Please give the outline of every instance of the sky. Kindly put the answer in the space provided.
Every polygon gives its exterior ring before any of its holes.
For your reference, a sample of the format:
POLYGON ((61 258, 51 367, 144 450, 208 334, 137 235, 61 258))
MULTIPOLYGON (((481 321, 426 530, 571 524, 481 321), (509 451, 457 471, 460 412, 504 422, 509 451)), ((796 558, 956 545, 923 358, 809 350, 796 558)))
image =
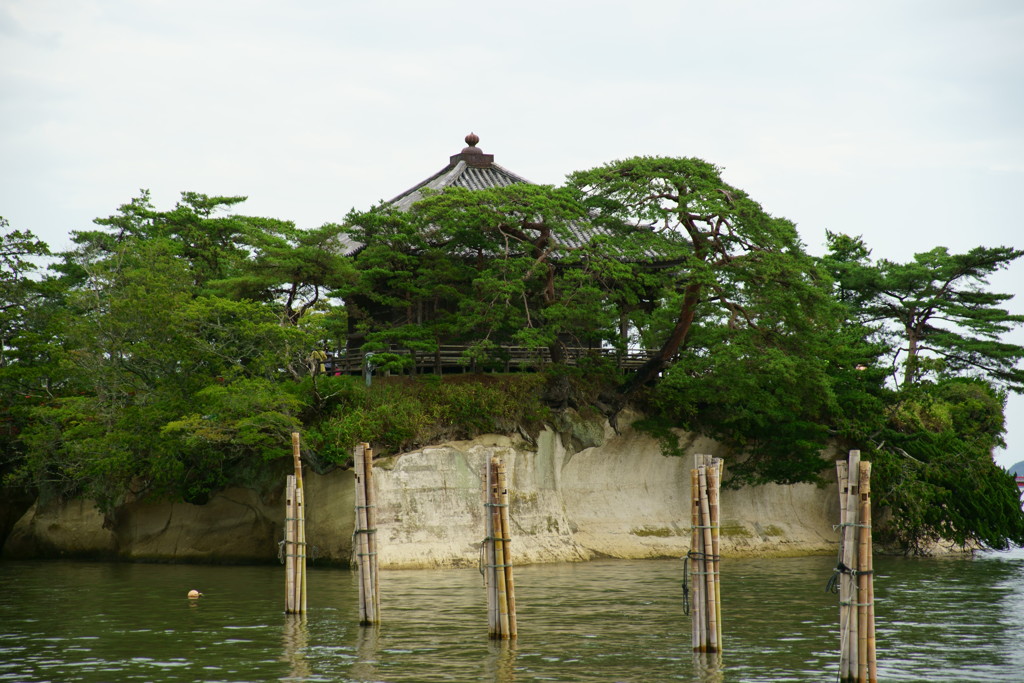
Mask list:
MULTIPOLYGON (((821 0, 519 1, 515 3, 213 0, 0 0, 0 212, 14 229, 30 230, 56 250, 68 246, 68 236, 149 189, 158 209, 170 209, 183 191, 249 197, 238 212, 290 220, 310 229, 392 197, 444 167, 471 131, 498 164, 536 183, 560 184, 566 174, 635 155, 696 156, 722 167, 725 180, 745 190, 772 214, 793 219, 810 253, 823 254, 826 230, 863 236, 874 257, 903 261, 939 245, 960 252, 979 246, 1024 247, 1020 208, 1024 200, 1024 4, 1015 0, 860 0, 856 3, 821 0)), ((1004 467, 1024 459, 1024 397, 1010 396, 1008 448, 995 456, 1004 467)), ((992 290, 1015 294, 1010 311, 1024 315, 1023 258, 991 280, 992 290)), ((1024 329, 1006 338, 1024 345, 1024 329)))

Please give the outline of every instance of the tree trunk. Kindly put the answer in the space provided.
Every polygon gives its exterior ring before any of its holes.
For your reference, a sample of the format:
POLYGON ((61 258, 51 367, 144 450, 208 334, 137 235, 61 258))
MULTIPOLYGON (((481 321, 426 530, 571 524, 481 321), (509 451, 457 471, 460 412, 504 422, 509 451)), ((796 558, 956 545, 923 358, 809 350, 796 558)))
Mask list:
POLYGON ((671 333, 656 355, 635 371, 623 384, 620 389, 620 397, 623 402, 638 389, 653 380, 665 368, 684 345, 693 322, 700 297, 701 285, 697 283, 693 283, 685 287, 683 301, 678 319, 671 333))
POLYGON ((903 386, 905 388, 911 386, 916 379, 917 371, 918 341, 917 330, 908 326, 907 331, 908 344, 903 386))

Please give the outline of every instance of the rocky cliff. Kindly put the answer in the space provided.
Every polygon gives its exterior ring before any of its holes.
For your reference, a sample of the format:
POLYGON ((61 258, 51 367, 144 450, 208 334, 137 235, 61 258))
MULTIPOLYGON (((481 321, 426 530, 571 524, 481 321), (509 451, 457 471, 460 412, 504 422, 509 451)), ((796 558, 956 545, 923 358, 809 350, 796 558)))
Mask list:
MULTIPOLYGON (((378 502, 379 561, 383 568, 403 568, 476 565, 483 532, 482 477, 484 462, 494 453, 504 458, 509 475, 513 558, 518 563, 584 560, 604 556, 632 558, 684 555, 689 545, 690 458, 663 457, 656 441, 627 427, 617 434, 607 426, 576 419, 564 423, 562 430, 545 429, 536 440, 491 435, 465 442, 450 442, 376 461, 375 468, 378 502)), ((276 562, 284 515, 283 484, 267 493, 241 488, 225 490, 205 504, 133 502, 104 517, 87 501, 36 503, 17 521, 2 549, 5 558, 53 557, 208 562, 276 562)), ((722 552, 726 555, 792 555, 834 551, 837 538, 832 526, 838 519, 836 487, 769 485, 722 493, 722 552)), ((354 488, 351 471, 336 471, 324 476, 306 474, 307 538, 319 563, 347 564, 352 551, 354 488)), ((688 453, 713 453, 730 461, 730 454, 714 441, 693 436, 688 453)))

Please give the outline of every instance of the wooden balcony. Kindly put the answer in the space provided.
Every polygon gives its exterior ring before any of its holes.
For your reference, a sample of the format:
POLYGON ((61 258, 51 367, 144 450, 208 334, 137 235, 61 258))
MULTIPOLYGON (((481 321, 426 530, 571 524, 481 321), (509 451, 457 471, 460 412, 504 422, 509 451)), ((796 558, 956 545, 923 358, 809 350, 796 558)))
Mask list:
MULTIPOLYGON (((407 349, 393 348, 382 353, 411 357, 412 361, 407 367, 414 374, 445 374, 467 372, 505 372, 536 371, 552 363, 548 348, 533 348, 514 346, 503 346, 489 349, 485 355, 468 353, 471 347, 467 345, 443 345, 433 352, 412 352, 407 349)), ((564 363, 568 365, 577 365, 586 359, 605 359, 623 371, 636 369, 652 357, 654 352, 642 350, 632 350, 625 352, 603 348, 597 349, 566 347, 564 363)), ((374 354, 350 351, 331 354, 321 363, 323 371, 332 374, 362 374, 368 359, 372 365, 374 354)))

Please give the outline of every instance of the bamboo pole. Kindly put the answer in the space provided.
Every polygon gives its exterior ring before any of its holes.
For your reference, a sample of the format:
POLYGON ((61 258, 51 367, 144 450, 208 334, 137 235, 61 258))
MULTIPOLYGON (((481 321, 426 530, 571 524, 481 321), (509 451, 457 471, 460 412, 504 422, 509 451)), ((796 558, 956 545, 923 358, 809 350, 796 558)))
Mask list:
POLYGON ((481 570, 484 575, 487 594, 488 620, 488 634, 491 639, 508 639, 517 637, 517 624, 509 531, 510 527, 508 507, 509 498, 504 464, 496 455, 485 461, 484 491, 485 519, 485 538, 481 547, 481 570))
POLYGON ((695 467, 691 472, 691 517, 692 523, 690 557, 691 582, 693 594, 691 606, 693 630, 693 651, 702 651, 705 642, 703 617, 704 611, 702 602, 701 561, 702 554, 701 549, 703 536, 700 532, 700 516, 699 471, 695 467))
MULTIPOLYGON (((838 561, 842 564, 845 553, 847 523, 848 519, 847 510, 849 484, 848 475, 848 461, 837 461, 836 464, 839 495, 840 516, 839 525, 839 542, 838 561)), ((849 622, 850 598, 848 592, 848 586, 841 573, 838 577, 839 601, 840 662, 840 680, 845 673, 847 653, 846 648, 847 629, 849 622)))
POLYGON ((353 451, 353 464, 355 483, 355 515, 356 519, 354 544, 355 548, 355 557, 359 590, 359 624, 368 624, 369 612, 367 604, 367 593, 365 581, 367 576, 364 565, 366 553, 366 548, 365 491, 363 484, 363 472, 364 462, 361 445, 356 445, 353 451))
MULTIPOLYGON (((868 589, 866 600, 869 604, 868 611, 868 638, 867 642, 868 678, 869 683, 877 683, 877 665, 875 619, 873 560, 873 552, 869 552, 867 560, 868 582, 868 589)), ((869 551, 871 550, 872 536, 871 519, 872 521, 870 494, 866 502, 863 518, 867 520, 868 526, 863 529, 868 538, 869 551)), ((867 483, 870 485, 870 478, 867 483)))
POLYGON ((356 561, 358 573, 360 619, 360 625, 365 625, 375 623, 375 618, 372 597, 372 578, 369 568, 369 543, 370 527, 368 523, 368 509, 365 482, 366 477, 365 472, 366 463, 364 454, 365 450, 365 444, 358 444, 353 450, 353 464, 355 472, 356 500, 356 561))
POLYGON ((504 577, 506 598, 508 609, 508 619, 509 627, 507 633, 509 638, 517 638, 517 622, 513 570, 511 552, 511 542, 509 512, 509 502, 510 498, 507 486, 505 463, 499 460, 497 470, 497 479, 501 505, 499 509, 501 522, 500 534, 503 540, 502 564, 504 565, 504 577))
POLYGON ((295 549, 295 497, 296 489, 294 475, 287 475, 285 491, 286 503, 284 554, 286 580, 285 607, 286 613, 296 613, 295 592, 296 579, 295 572, 296 566, 294 561, 295 549))
POLYGON ((295 498, 296 550, 296 572, 298 579, 298 587, 296 601, 298 612, 303 614, 306 612, 307 600, 306 559, 306 546, 304 511, 304 492, 302 476, 300 437, 299 432, 293 432, 291 435, 295 476, 295 486, 296 494, 295 498))
POLYGON ((875 650, 872 531, 871 505, 870 494, 871 462, 860 462, 859 467, 860 522, 859 529, 860 538, 858 564, 859 597, 858 601, 860 634, 859 641, 859 671, 860 681, 877 681, 875 650))
POLYGON ((722 641, 720 566, 720 486, 723 461, 708 454, 694 454, 695 467, 691 471, 691 543, 687 557, 692 585, 692 645, 695 652, 721 653, 722 641))
POLYGON ((705 507, 707 496, 706 471, 708 456, 704 454, 696 455, 695 460, 698 464, 698 499, 700 544, 702 559, 702 576, 701 580, 703 603, 702 617, 704 625, 704 635, 701 652, 710 652, 709 645, 711 641, 710 624, 708 613, 713 607, 713 588, 712 565, 709 558, 711 550, 711 545, 708 541, 708 520, 709 514, 705 507))
POLYGON ((376 496, 373 467, 373 452, 369 444, 364 442, 363 447, 364 464, 363 471, 364 480, 367 530, 365 534, 367 538, 368 567, 370 578, 371 596, 369 602, 372 608, 373 619, 374 623, 380 623, 379 572, 377 533, 376 496))
POLYGON ((496 456, 492 456, 490 464, 492 471, 491 511, 492 519, 492 527, 496 532, 493 541, 493 561, 498 613, 498 620, 499 628, 494 637, 503 639, 508 637, 509 629, 507 594, 507 588, 505 580, 503 563, 504 553, 504 537, 500 535, 501 527, 501 499, 499 485, 499 475, 498 460, 496 456))
POLYGON ((704 652, 717 652, 717 638, 718 634, 714 584, 713 541, 713 534, 710 521, 710 506, 708 478, 708 472, 714 458, 709 454, 701 454, 695 457, 698 464, 699 499, 701 510, 701 546, 703 563, 704 579, 703 583, 704 591, 703 595, 705 628, 704 652))
POLYGON ((846 541, 844 547, 844 563, 848 570, 842 575, 842 579, 848 586, 849 603, 846 642, 847 650, 845 675, 847 680, 855 680, 859 658, 858 636, 859 632, 859 615, 856 605, 860 602, 855 572, 857 561, 857 532, 859 521, 859 472, 860 450, 851 450, 848 459, 847 518, 844 533, 846 541))
POLYGON ((870 480, 870 463, 861 463, 859 450, 850 450, 847 463, 837 462, 840 503, 840 539, 839 562, 836 569, 840 596, 840 662, 839 681, 862 683, 868 680, 869 659, 868 628, 873 616, 871 593, 873 589, 870 579, 870 480))
POLYGON ((721 459, 714 459, 708 470, 709 507, 710 511, 709 521, 712 535, 711 558, 712 572, 714 588, 713 598, 716 629, 716 639, 719 653, 723 648, 722 631, 721 604, 720 549, 720 487, 721 459))
POLYGON ((870 486, 871 462, 860 462, 860 451, 851 450, 847 462, 836 462, 840 501, 840 540, 839 561, 835 572, 839 583, 840 605, 840 667, 838 680, 842 683, 877 683, 873 573, 870 486))
POLYGON ((863 533, 864 529, 864 504, 866 499, 865 486, 869 487, 868 480, 870 476, 870 463, 863 462, 859 463, 858 479, 859 498, 858 503, 858 516, 861 521, 858 530, 857 562, 856 567, 857 593, 858 631, 857 635, 858 645, 857 681, 867 681, 867 637, 868 605, 866 597, 868 575, 861 572, 866 567, 868 555, 870 551, 867 544, 867 535, 863 533))
POLYGON ((699 469, 700 498, 703 540, 706 572, 704 577, 707 599, 707 652, 717 652, 718 647, 717 636, 718 631, 717 626, 716 611, 714 603, 715 585, 713 568, 714 564, 711 555, 713 546, 712 531, 710 521, 710 508, 708 492, 707 469, 706 464, 699 469))
POLYGON ((485 483, 484 498, 485 538, 483 542, 483 568, 487 600, 488 626, 488 635, 493 638, 499 631, 498 609, 494 554, 494 539, 495 535, 493 509, 493 499, 492 495, 494 472, 489 459, 485 463, 485 483))
POLYGON ((296 575, 298 580, 296 590, 296 598, 297 612, 305 615, 307 604, 306 543, 304 516, 304 490, 298 483, 295 491, 296 511, 296 575))

